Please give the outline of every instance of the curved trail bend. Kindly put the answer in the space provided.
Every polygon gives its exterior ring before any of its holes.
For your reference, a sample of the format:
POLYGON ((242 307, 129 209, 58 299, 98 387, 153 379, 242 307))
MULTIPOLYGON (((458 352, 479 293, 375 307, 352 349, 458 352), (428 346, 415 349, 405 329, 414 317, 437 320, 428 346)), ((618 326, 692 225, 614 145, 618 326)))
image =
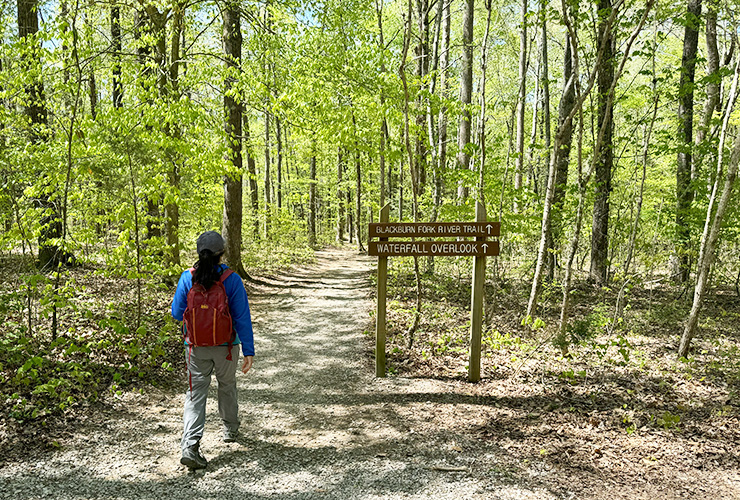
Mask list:
POLYGON ((480 417, 479 404, 461 382, 396 378, 376 379, 363 332, 373 328, 369 273, 375 259, 358 256, 353 251, 332 249, 317 253, 317 264, 269 280, 273 286, 260 286, 250 292, 257 354, 252 372, 239 376, 241 435, 237 443, 221 443, 214 380, 209 397, 206 430, 201 447, 210 464, 206 470, 190 473, 178 463, 183 394, 152 390, 144 394, 128 394, 116 403, 114 411, 91 420, 55 450, 38 459, 6 464, 0 471, 0 498, 15 499, 220 499, 378 499, 382 498, 449 499, 557 498, 550 491, 500 483, 501 451, 495 444, 470 439, 469 429, 480 417))

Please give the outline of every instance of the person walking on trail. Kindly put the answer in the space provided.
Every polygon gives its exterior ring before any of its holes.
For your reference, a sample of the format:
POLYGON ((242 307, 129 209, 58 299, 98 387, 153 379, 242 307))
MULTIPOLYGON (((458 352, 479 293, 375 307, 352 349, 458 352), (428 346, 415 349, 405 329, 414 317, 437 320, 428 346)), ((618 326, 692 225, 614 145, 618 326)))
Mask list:
POLYGON ((200 452, 200 441, 204 433, 206 404, 212 373, 215 373, 218 384, 218 407, 223 426, 223 441, 229 442, 237 441, 239 426, 236 374, 240 345, 244 357, 240 370, 246 374, 251 368, 254 354, 253 333, 247 294, 241 278, 220 261, 226 246, 221 235, 213 230, 200 235, 197 240, 198 261, 193 268, 183 272, 180 277, 171 308, 173 318, 184 323, 184 332, 189 383, 184 406, 184 428, 181 442, 182 454, 181 463, 192 469, 201 469, 207 467, 207 461, 200 452))

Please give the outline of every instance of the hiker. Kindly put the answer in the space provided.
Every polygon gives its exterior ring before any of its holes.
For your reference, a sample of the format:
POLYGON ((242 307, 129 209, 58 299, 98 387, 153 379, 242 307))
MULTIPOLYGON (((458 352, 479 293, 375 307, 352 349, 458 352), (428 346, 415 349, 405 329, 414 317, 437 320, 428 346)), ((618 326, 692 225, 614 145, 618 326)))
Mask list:
POLYGON ((172 317, 181 322, 185 316, 183 329, 185 339, 189 386, 184 403, 184 428, 181 442, 182 454, 181 463, 192 469, 206 468, 207 461, 201 453, 199 444, 203 434, 205 423, 206 401, 213 371, 218 382, 218 406, 223 425, 223 439, 226 443, 237 441, 239 425, 236 374, 240 346, 244 357, 240 370, 246 374, 251 368, 254 354, 253 333, 247 294, 241 278, 220 261, 226 246, 221 235, 213 230, 200 235, 197 240, 198 261, 193 268, 182 272, 171 307, 172 317))

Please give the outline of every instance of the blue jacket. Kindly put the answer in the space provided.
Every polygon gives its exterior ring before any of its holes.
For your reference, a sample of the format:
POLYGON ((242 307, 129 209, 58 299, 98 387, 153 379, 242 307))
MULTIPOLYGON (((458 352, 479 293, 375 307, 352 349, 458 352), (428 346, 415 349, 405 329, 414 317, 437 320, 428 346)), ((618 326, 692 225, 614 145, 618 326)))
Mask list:
MULTIPOLYGON (((233 344, 242 344, 242 352, 244 356, 254 356, 253 331, 247 294, 241 278, 234 272, 223 282, 228 297, 230 313, 237 336, 233 344)), ((186 270, 181 274, 172 304, 171 311, 173 318, 179 321, 183 321, 183 314, 187 306, 187 296, 192 286, 192 274, 190 270, 186 270)), ((220 272, 228 268, 224 263, 218 266, 220 272)))

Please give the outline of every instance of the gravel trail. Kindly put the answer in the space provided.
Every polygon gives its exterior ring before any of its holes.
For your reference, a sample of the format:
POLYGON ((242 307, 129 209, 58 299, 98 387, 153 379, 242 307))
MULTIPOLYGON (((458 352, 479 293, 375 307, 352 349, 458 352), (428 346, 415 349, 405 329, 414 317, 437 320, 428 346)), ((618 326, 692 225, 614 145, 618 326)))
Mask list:
MULTIPOLYGON (((318 264, 267 280, 272 286, 260 286, 250 293, 257 354, 252 372, 238 376, 242 435, 237 443, 222 443, 213 382, 208 403, 206 433, 200 446, 209 463, 204 471, 190 472, 178 463, 183 394, 155 390, 122 396, 109 413, 93 418, 48 454, 0 467, 0 499, 237 499, 378 499, 382 498, 435 499, 547 499, 564 497, 534 486, 527 488, 505 476, 504 454, 495 444, 474 440, 457 429, 463 419, 468 427, 481 417, 480 405, 461 382, 397 378, 375 379, 362 332, 372 329, 369 271, 375 260, 347 250, 319 251, 318 264)), ((542 471, 531 470, 532 485, 542 471)))

